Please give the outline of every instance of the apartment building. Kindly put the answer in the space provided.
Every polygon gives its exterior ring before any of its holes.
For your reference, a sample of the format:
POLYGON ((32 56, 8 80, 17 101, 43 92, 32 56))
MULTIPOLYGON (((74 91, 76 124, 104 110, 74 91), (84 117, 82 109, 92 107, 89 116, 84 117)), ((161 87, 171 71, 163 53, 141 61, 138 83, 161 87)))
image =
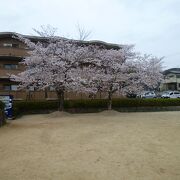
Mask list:
POLYGON ((18 63, 23 59, 23 57, 27 55, 27 51, 26 48, 23 43, 14 38, 13 39, 14 33, 0 33, 0 94, 3 95, 12 94, 16 93, 18 85, 18 84, 9 80, 9 74, 16 74, 22 71, 24 67, 18 63))
MULTIPOLYGON (((52 90, 39 91, 35 91, 31 88, 23 90, 18 90, 18 83, 10 81, 9 76, 11 74, 17 74, 23 71, 25 67, 21 64, 19 64, 25 56, 28 56, 28 50, 26 46, 20 41, 15 37, 17 37, 17 33, 9 32, 1 32, 0 35, 0 95, 13 95, 14 99, 19 100, 50 99, 56 99, 56 93, 52 90)), ((94 44, 102 46, 108 49, 112 48, 117 49, 121 48, 119 45, 107 43, 99 41, 87 41, 82 43, 87 44, 94 44)), ((78 95, 71 93, 66 93, 65 96, 66 99, 88 98, 88 96, 82 94, 78 95)), ((29 39, 34 42, 42 41, 46 41, 46 38, 44 38, 36 36, 31 36, 21 35, 24 37, 29 39)))
POLYGON ((164 79, 161 85, 161 89, 162 91, 173 90, 180 90, 180 68, 170 68, 172 69, 168 69, 163 72, 164 76, 164 79))

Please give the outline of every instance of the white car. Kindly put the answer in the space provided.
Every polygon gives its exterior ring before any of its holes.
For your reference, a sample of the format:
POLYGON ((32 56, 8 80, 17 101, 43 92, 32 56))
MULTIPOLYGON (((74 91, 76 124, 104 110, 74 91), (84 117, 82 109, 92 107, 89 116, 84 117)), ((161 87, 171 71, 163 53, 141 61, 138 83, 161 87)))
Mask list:
POLYGON ((178 91, 166 91, 168 92, 164 92, 161 96, 161 98, 180 98, 180 92, 178 91))

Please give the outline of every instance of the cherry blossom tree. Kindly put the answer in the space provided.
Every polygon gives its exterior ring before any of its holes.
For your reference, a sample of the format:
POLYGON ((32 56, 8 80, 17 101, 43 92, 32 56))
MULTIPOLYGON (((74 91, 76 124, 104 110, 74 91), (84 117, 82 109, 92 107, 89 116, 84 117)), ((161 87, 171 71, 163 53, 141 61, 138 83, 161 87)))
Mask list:
MULTIPOLYGON (((92 69, 86 69, 84 73, 89 79, 87 83, 89 82, 89 87, 86 83, 86 87, 88 87, 87 91, 89 91, 89 88, 95 90, 91 93, 100 91, 107 93, 108 103, 108 109, 111 110, 112 108, 112 98, 114 94, 124 95, 131 94, 137 94, 146 89, 155 89, 159 84, 162 79, 162 73, 161 75, 162 67, 162 58, 154 57, 150 55, 139 55, 133 51, 133 46, 129 45, 126 45, 117 50, 114 49, 98 48, 95 59, 99 59, 99 62, 95 68, 95 73, 92 69)), ((86 88, 83 90, 86 91, 86 88)))
POLYGON ((163 57, 160 58, 150 55, 145 54, 141 56, 137 56, 137 58, 135 61, 135 65, 137 70, 136 71, 137 76, 139 77, 137 82, 139 86, 141 86, 142 89, 147 89, 152 90, 156 89, 159 85, 163 78, 162 69, 163 61, 162 63, 163 57))
POLYGON ((64 92, 81 92, 89 94, 97 94, 97 92, 103 92, 107 93, 108 103, 108 110, 112 109, 112 98, 115 93, 123 95, 130 93, 138 93, 146 88, 153 89, 157 87, 162 78, 161 71, 162 65, 161 60, 163 59, 147 55, 138 55, 133 50, 133 45, 128 45, 120 46, 116 49, 110 49, 103 46, 95 45, 91 43, 63 38, 58 37, 54 35, 55 29, 44 30, 42 31, 36 31, 43 39, 43 41, 35 43, 21 36, 17 37, 25 43, 30 50, 29 52, 29 56, 25 57, 22 63, 27 67, 25 71, 17 75, 12 75, 11 79, 20 83, 20 88, 25 88, 32 86, 37 89, 45 89, 51 87, 55 89, 59 102, 59 110, 62 111, 64 106, 64 92))
POLYGON ((133 64, 129 61, 133 59, 135 55, 136 54, 132 52, 132 46, 122 46, 121 48, 117 50, 113 49, 107 50, 109 49, 100 49, 98 53, 98 57, 101 61, 101 73, 97 77, 96 81, 98 86, 97 88, 101 88, 100 89, 108 94, 108 110, 112 109, 112 95, 116 93, 122 91, 123 88, 122 88, 125 83, 128 79, 130 75, 129 73, 128 73, 132 65, 133 64))
POLYGON ((18 82, 21 82, 20 85, 21 88, 25 88, 31 86, 37 89, 44 89, 48 87, 54 88, 57 94, 59 102, 59 110, 62 111, 64 106, 64 92, 73 91, 78 92, 81 87, 84 80, 83 77, 80 76, 81 66, 87 63, 91 59, 95 61, 91 58, 93 54, 92 48, 89 46, 83 46, 79 45, 76 41, 63 38, 55 37, 52 38, 48 37, 46 45, 40 42, 34 43, 27 39, 23 37, 19 37, 27 46, 30 49, 29 54, 21 63, 25 65, 26 69, 24 72, 22 72, 16 76, 12 75, 11 79, 18 82))

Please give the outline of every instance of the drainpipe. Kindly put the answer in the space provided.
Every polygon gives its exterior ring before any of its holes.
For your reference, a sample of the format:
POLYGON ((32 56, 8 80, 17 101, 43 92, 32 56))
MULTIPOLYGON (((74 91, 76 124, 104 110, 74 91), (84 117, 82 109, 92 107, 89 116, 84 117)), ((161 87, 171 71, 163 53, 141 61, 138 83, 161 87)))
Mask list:
POLYGON ((175 75, 176 77, 176 90, 178 90, 178 84, 177 79, 177 75, 175 75))

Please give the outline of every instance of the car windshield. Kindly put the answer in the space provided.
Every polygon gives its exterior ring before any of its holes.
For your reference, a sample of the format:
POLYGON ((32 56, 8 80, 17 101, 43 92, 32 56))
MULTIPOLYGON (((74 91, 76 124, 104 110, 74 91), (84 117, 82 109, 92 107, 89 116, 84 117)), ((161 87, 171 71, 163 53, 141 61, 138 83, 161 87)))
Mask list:
POLYGON ((172 92, 165 92, 162 94, 167 95, 171 93, 172 92))

